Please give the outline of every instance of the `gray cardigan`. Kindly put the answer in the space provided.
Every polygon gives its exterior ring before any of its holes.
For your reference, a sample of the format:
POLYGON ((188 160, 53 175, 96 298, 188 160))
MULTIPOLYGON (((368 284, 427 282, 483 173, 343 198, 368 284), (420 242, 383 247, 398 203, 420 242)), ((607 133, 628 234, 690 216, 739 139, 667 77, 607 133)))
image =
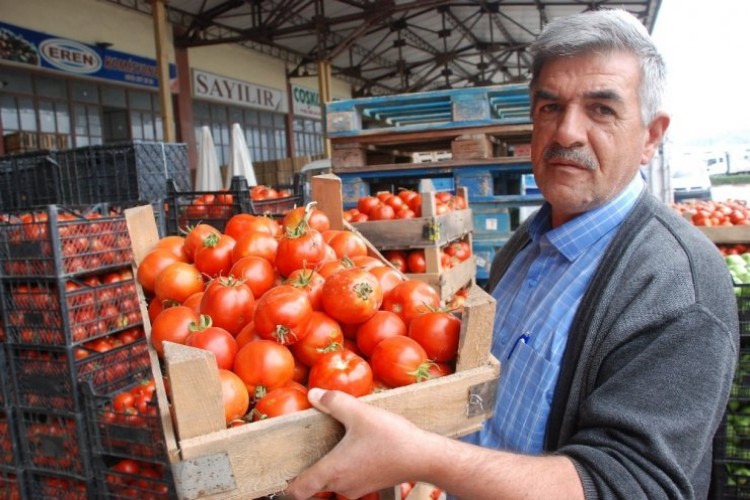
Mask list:
MULTIPOLYGON (((736 302, 727 268, 713 243, 659 200, 644 191, 602 258, 573 320, 547 427, 544 447, 548 452, 564 454, 574 461, 588 498, 706 498, 710 482, 712 459, 712 439, 726 408, 738 354, 739 332, 736 302)), ((518 252, 529 242, 527 223, 522 225, 494 258, 488 287, 491 291, 518 252)))

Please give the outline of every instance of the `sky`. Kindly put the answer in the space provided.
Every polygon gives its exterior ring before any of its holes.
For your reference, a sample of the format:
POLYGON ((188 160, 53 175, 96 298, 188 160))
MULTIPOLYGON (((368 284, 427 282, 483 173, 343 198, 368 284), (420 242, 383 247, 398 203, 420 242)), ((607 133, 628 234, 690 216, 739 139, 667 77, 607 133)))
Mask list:
POLYGON ((668 78, 665 103, 672 117, 667 139, 677 146, 705 146, 720 147, 727 143, 750 143, 750 0, 662 0, 653 31, 653 37, 667 64, 668 78))

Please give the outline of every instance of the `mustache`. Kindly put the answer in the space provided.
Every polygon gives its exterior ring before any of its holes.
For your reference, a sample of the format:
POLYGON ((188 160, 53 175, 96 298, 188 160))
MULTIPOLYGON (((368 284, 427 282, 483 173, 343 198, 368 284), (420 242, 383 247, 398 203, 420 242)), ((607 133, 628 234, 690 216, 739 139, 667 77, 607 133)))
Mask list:
POLYGON ((544 161, 558 160, 574 162, 583 166, 588 170, 593 171, 599 168, 598 162, 594 157, 579 149, 575 148, 567 148, 563 147, 558 144, 552 144, 546 148, 543 154, 544 161))

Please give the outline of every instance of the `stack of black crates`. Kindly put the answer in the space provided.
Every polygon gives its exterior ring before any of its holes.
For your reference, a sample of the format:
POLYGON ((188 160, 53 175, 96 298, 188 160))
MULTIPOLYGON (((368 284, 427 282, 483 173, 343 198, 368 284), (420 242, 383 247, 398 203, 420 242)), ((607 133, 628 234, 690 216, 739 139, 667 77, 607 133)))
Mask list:
MULTIPOLYGON (((98 445, 103 431, 98 418, 105 412, 102 402, 150 377, 150 364, 137 291, 131 267, 132 249, 125 217, 106 203, 76 207, 52 205, 42 208, 3 212, 0 221, 0 306, 2 322, 3 391, 2 398, 0 491, 9 498, 118 498, 134 491, 140 496, 171 492, 164 447, 152 438, 149 442, 150 454, 158 456, 160 477, 147 480, 139 491, 135 486, 141 477, 117 478, 109 470, 123 458, 98 445)), ((142 419, 135 422, 139 428, 149 424, 142 419)), ((162 431, 158 422, 154 421, 154 430, 162 431)), ((112 425, 119 422, 115 414, 112 425)))
POLYGON ((735 284, 740 328, 740 349, 738 362, 729 402, 724 420, 716 435, 714 442, 714 475, 712 487, 712 499, 724 499, 750 498, 750 284, 735 284))

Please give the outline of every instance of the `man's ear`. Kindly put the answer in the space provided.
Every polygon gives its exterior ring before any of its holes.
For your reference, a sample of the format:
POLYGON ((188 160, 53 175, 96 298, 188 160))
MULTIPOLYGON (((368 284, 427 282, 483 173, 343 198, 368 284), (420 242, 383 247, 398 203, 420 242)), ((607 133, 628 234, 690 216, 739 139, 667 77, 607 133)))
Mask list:
POLYGON ((670 122, 670 117, 665 113, 659 113, 653 118, 648 127, 646 134, 645 141, 640 162, 644 165, 648 164, 651 160, 662 141, 670 122))

